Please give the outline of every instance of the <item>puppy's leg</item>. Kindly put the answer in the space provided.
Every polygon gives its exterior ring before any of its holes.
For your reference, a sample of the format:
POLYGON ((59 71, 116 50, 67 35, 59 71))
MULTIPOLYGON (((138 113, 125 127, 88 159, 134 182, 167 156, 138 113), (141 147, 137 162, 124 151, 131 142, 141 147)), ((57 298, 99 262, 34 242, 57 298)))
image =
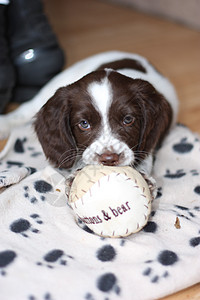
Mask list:
POLYGON ((76 176, 81 169, 75 169, 77 170, 73 170, 71 174, 66 178, 66 185, 65 192, 68 198, 69 198, 69 196, 72 184, 76 176))
POLYGON ((143 173, 141 173, 141 174, 147 183, 149 188, 152 199, 153 201, 156 197, 157 193, 157 189, 156 180, 154 178, 143 173))
POLYGON ((157 188, 155 179, 151 176, 153 167, 153 158, 151 154, 137 167, 137 170, 143 177, 147 183, 149 187, 152 198, 152 199, 156 199, 155 198, 157 194, 157 188))

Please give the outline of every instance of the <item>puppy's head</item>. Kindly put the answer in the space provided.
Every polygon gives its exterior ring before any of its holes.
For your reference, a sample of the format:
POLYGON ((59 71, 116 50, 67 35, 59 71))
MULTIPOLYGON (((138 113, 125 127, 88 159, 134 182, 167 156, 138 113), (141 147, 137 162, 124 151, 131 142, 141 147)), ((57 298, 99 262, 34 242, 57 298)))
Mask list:
POLYGON ((158 93, 152 85, 146 81, 139 79, 132 79, 112 70, 103 70, 90 73, 78 81, 66 87, 60 88, 50 100, 44 105, 36 116, 35 129, 46 156, 56 167, 64 168, 68 168, 72 167, 76 160, 81 159, 84 164, 128 165, 136 165, 142 162, 145 157, 154 150, 170 126, 172 116, 172 112, 168 103, 162 95, 158 93))

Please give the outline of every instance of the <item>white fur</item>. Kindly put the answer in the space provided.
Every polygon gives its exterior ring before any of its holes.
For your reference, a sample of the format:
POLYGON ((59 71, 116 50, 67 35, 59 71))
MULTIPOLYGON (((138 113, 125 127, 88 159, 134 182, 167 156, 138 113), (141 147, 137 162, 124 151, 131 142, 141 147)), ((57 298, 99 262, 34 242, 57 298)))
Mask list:
POLYGON ((112 101, 112 90, 109 82, 105 76, 104 81, 99 83, 93 83, 89 86, 88 91, 92 99, 94 105, 98 112, 100 113, 102 121, 102 129, 98 138, 83 152, 82 159, 84 164, 99 164, 98 157, 106 151, 109 151, 114 153, 119 154, 123 153, 124 158, 119 165, 130 165, 134 160, 134 156, 133 152, 126 144, 115 137, 112 133, 108 120, 108 111, 112 101))
POLYGON ((85 59, 75 64, 62 72, 49 81, 33 99, 23 104, 16 110, 6 115, 0 115, 0 139, 7 137, 12 129, 12 128, 30 121, 43 105, 55 92, 59 87, 67 85, 76 81, 85 75, 99 67, 102 64, 112 61, 119 60, 125 58, 131 58, 139 60, 144 67, 148 70, 148 74, 143 74, 140 72, 128 70, 123 70, 119 72, 133 78, 140 78, 149 81, 156 89, 162 93, 171 105, 174 113, 174 119, 175 121, 178 109, 178 103, 176 93, 174 89, 172 84, 164 77, 154 70, 154 68, 150 65, 146 59, 138 55, 124 52, 113 51, 101 53, 85 59))
POLYGON ((112 100, 112 90, 109 83, 107 79, 107 77, 106 76, 102 82, 95 82, 89 85, 88 90, 89 93, 92 98, 93 103, 97 109, 100 113, 103 119, 104 123, 107 121, 107 117, 106 120, 104 117, 106 116, 112 100))

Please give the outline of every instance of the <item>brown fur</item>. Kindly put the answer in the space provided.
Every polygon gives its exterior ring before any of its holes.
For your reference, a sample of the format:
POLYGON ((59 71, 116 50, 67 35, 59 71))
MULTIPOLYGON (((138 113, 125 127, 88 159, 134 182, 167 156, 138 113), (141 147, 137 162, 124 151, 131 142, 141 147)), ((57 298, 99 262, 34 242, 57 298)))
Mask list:
POLYGON ((106 63, 101 65, 97 70, 103 70, 101 69, 109 68, 113 70, 126 69, 133 69, 139 71, 143 73, 146 73, 146 69, 140 63, 140 62, 134 59, 121 59, 123 60, 119 60, 111 62, 106 63))
POLYGON ((75 161, 76 157, 80 157, 85 149, 98 137, 101 129, 101 116, 93 104, 90 96, 87 90, 88 85, 92 82, 100 82, 106 75, 111 84, 113 95, 112 102, 108 114, 108 118, 111 129, 115 136, 124 142, 134 151, 136 158, 135 164, 139 164, 143 159, 159 145, 170 126, 172 117, 172 111, 170 106, 164 97, 159 93, 155 89, 151 84, 146 81, 139 79, 132 79, 111 70, 107 75, 106 71, 101 70, 90 73, 78 81, 68 86, 59 89, 55 94, 42 108, 36 116, 35 125, 35 129, 46 156, 56 167, 68 168, 72 167, 75 161), (78 125, 82 119, 88 120, 91 125, 91 130, 87 131, 81 131, 78 125), (132 115, 135 119, 133 125, 129 126, 124 126, 122 121, 125 115, 132 115))

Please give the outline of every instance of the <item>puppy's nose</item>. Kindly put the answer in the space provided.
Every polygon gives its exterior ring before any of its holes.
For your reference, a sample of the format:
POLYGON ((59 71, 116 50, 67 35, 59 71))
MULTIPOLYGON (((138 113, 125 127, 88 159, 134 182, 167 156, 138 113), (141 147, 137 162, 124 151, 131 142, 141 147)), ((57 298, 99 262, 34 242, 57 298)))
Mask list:
POLYGON ((119 155, 116 153, 108 152, 106 152, 104 153, 99 156, 99 162, 104 165, 111 166, 115 166, 119 164, 119 155))

